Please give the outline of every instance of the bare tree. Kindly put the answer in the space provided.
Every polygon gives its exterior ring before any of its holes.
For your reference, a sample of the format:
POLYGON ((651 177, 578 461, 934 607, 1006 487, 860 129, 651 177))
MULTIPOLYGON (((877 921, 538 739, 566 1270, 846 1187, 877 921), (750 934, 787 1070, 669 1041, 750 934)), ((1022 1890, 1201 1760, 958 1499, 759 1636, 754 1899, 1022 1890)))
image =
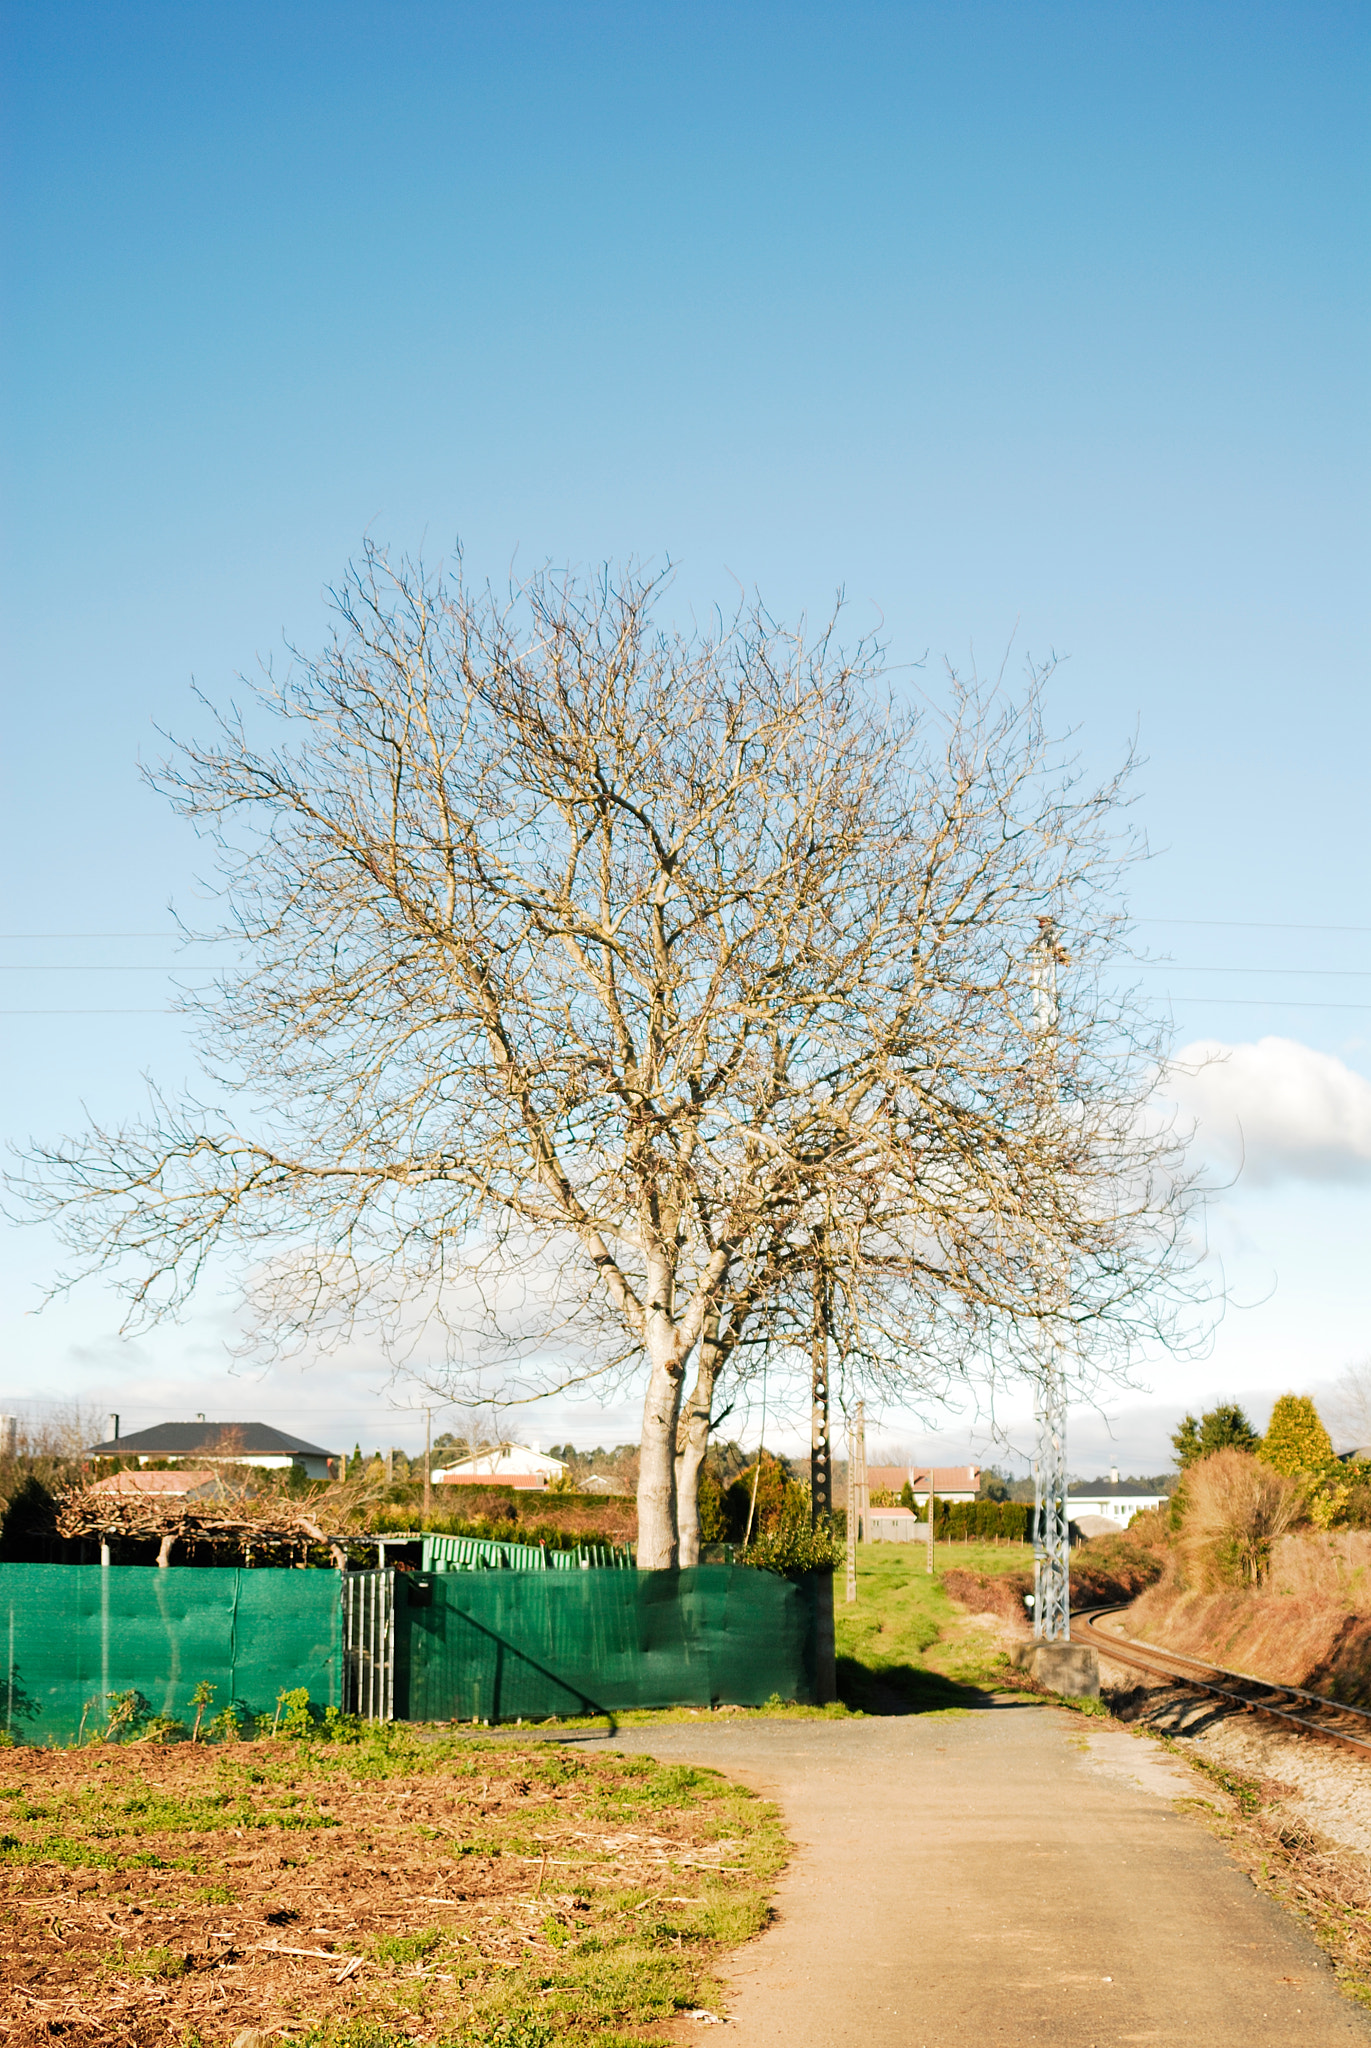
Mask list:
POLYGON ((211 1103, 157 1104, 152 1122, 34 1150, 29 1188, 77 1253, 76 1273, 115 1269, 138 1318, 175 1312, 217 1250, 246 1258, 254 1310, 274 1343, 340 1339, 365 1314, 389 1323, 485 1301, 498 1324, 512 1272, 565 1273, 575 1315, 589 1302, 644 1369, 638 1559, 650 1569, 677 1561, 679 1489, 690 1556, 694 1490, 719 1380, 745 1338, 775 1344, 810 1296, 819 1240, 842 1297, 847 1355, 878 1371, 936 1375, 978 1341, 1021 1365, 1024 1318, 1062 1312, 1041 1291, 1043 1246, 1072 1267, 1072 1318, 1094 1360, 1126 1353, 1176 1264, 1185 1195, 1167 1135, 1138 1117, 1156 1056, 1126 999, 1104 999, 1097 974, 1118 932, 1117 784, 1081 792, 1052 761, 1035 688, 1018 704, 950 682, 951 714, 900 713, 879 694, 879 650, 781 632, 760 610, 684 639, 654 625, 659 584, 631 574, 587 586, 535 578, 507 604, 368 553, 337 594, 333 643, 257 693, 282 742, 267 749, 236 709, 220 717, 214 743, 182 745, 160 781, 214 844, 244 964, 196 1002, 206 1066, 237 1116, 211 1103), (1026 951, 1038 915, 1051 913, 1072 933, 1078 1001, 1064 1008, 1060 1086, 1066 1110, 1045 1134, 1032 1066, 1026 951), (687 1367, 697 1352, 697 1384, 681 1417, 687 1367))
POLYGON ((1334 1383, 1333 1392, 1322 1403, 1335 1434, 1347 1446, 1359 1448, 1371 1446, 1371 1357, 1346 1365, 1334 1383))

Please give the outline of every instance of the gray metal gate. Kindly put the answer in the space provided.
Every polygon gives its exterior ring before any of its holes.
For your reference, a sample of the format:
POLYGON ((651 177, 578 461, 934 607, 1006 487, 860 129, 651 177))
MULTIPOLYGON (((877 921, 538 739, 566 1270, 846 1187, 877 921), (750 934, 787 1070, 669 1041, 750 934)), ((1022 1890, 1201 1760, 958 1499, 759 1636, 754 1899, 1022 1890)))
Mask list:
POLYGON ((391 1721, 394 1711, 395 1620, 395 1571, 388 1568, 342 1574, 343 1648, 343 1710, 372 1721, 391 1721))

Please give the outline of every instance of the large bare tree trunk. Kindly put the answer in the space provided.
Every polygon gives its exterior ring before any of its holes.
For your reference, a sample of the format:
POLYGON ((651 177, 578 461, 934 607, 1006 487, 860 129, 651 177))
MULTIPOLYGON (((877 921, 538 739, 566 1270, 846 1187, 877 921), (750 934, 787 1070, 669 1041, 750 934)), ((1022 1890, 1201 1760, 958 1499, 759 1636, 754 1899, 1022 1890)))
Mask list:
POLYGON ((637 1565, 640 1570, 672 1569, 678 1562, 676 1508, 676 1446, 684 1373, 665 1332, 652 1349, 650 1376, 644 1406, 640 1448, 640 1465, 637 1497, 638 1515, 637 1565))
POLYGON ((706 1317, 701 1339, 695 1384, 685 1404, 678 1430, 678 1445, 676 1461, 676 1510, 680 1566, 685 1567, 699 1564, 700 1540, 698 1501, 698 1483, 709 1441, 714 1390, 722 1361, 718 1313, 712 1310, 706 1317))

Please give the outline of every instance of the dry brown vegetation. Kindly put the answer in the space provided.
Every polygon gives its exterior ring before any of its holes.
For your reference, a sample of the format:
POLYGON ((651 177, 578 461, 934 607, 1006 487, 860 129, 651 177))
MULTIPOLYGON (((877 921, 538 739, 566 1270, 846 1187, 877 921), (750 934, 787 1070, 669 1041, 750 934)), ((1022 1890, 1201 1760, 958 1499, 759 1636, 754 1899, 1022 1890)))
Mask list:
POLYGON ((1358 1530, 1295 1531, 1273 1542, 1268 1579, 1258 1588, 1231 1587, 1217 1592, 1186 1588, 1174 1572, 1141 1596, 1129 1614, 1130 1634, 1278 1682, 1296 1684, 1356 1704, 1371 1704, 1371 1532, 1358 1530))
POLYGON ((1270 1568, 1272 1545, 1299 1521, 1306 1504, 1303 1487, 1258 1456, 1230 1446, 1199 1461, 1187 1471, 1184 1489, 1184 1511, 1177 1548, 1185 1580, 1199 1590, 1212 1591, 1238 1583, 1256 1587, 1266 1578, 1270 1568))
MULTIPOLYGON (((1158 1580, 1164 1568, 1157 1550, 1125 1533, 1098 1538, 1081 1545, 1072 1553, 1070 1565, 1071 1600, 1076 1609, 1132 1600, 1158 1580)), ((1024 1596, 1033 1590, 1032 1570, 985 1573, 954 1567, 939 1574, 946 1593, 968 1611, 994 1614, 1027 1633, 1028 1625, 1024 1596)))
POLYGON ((246 2028, 320 2048, 403 2048, 415 2041, 545 2048, 554 2040, 615 2045, 710 1994, 710 1957, 764 1924, 766 1887, 783 1851, 772 1809, 710 1771, 663 1767, 643 1758, 449 1739, 426 1741, 398 1728, 372 1730, 359 1740, 9 1751, 0 1762, 0 2026, 15 2048, 54 2041, 225 2048, 246 2028))
POLYGON ((442 1533, 472 1533, 475 1524, 514 1541, 539 1541, 547 1531, 620 1545, 636 1540, 638 1511, 633 1496, 601 1496, 464 1485, 434 1489, 434 1508, 427 1516, 389 1507, 373 1518, 372 1528, 416 1529, 422 1527, 442 1533))

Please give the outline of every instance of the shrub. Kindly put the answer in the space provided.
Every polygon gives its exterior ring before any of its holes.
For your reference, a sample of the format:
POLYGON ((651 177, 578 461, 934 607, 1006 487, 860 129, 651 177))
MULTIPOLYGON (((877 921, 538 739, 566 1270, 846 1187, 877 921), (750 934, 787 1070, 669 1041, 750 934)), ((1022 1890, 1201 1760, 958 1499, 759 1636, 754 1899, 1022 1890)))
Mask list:
POLYGON ((806 1500, 804 1517, 781 1522, 755 1536, 744 1555, 747 1563, 788 1577, 836 1568, 842 1546, 829 1518, 823 1518, 817 1526, 811 1527, 806 1500))
POLYGON ((1305 1508, 1305 1489, 1258 1456, 1230 1447, 1200 1461, 1188 1470, 1178 1546, 1189 1578, 1199 1590, 1214 1590, 1223 1585, 1259 1585, 1269 1571, 1272 1544, 1299 1520, 1305 1508))
POLYGON ((31 1474, 26 1476, 11 1496, 0 1522, 0 1559, 6 1562, 45 1563, 50 1561, 59 1542, 54 1497, 38 1478, 31 1474))

